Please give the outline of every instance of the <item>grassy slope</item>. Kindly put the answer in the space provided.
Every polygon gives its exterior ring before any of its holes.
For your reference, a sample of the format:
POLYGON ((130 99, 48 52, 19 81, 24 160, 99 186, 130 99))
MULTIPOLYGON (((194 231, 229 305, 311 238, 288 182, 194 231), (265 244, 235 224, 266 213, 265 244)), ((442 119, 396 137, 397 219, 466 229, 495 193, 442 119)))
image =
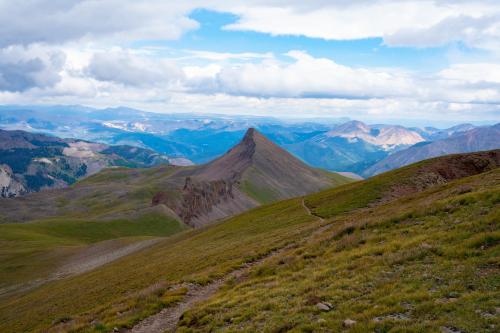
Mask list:
MULTIPOLYGON (((358 211, 332 219, 333 227, 310 244, 285 253, 266 265, 258 268, 245 280, 230 285, 211 300, 187 313, 181 323, 180 332, 235 331, 253 332, 258 331, 278 332, 291 331, 301 332, 343 331, 343 321, 349 318, 358 322, 350 331, 357 332, 395 332, 400 331, 423 332, 439 332, 445 329, 458 329, 463 332, 496 332, 499 324, 500 290, 500 169, 461 180, 386 205, 358 211), (314 305, 319 302, 330 302, 334 307, 333 311, 323 312, 314 305)), ((316 207, 321 211, 337 211, 328 209, 326 201, 316 207)))
POLYGON ((0 306, 0 331, 22 331, 43 330, 50 326, 55 320, 70 317, 75 320, 71 323, 74 327, 87 326, 95 319, 111 327, 131 324, 139 318, 155 312, 176 298, 168 292, 167 287, 182 281, 193 281, 199 283, 204 283, 231 270, 245 262, 253 260, 293 240, 301 237, 315 227, 314 218, 306 214, 299 200, 295 199, 256 209, 209 228, 188 231, 174 236, 151 248, 91 272, 63 280, 50 283, 24 296, 3 300, 0 306))
POLYGON ((157 192, 169 187, 169 178, 176 168, 168 166, 160 166, 147 169, 138 169, 118 168, 106 169, 73 185, 69 188, 60 190, 40 192, 16 199, 10 203, 6 198, 1 204, 0 209, 5 209, 7 213, 0 217, 0 223, 18 222, 19 216, 24 216, 26 221, 31 221, 54 216, 59 218, 76 219, 82 218, 87 219, 109 219, 125 215, 130 217, 130 213, 146 209, 151 206, 151 197, 157 192))
MULTIPOLYGON (((261 184, 257 181, 260 177, 259 171, 252 166, 245 174, 240 186, 241 190, 249 196, 261 204, 268 204, 277 201, 280 197, 280 193, 274 190, 267 184, 261 184)), ((341 175, 337 173, 325 171, 326 170, 316 169, 326 176, 330 181, 330 187, 336 187, 350 183, 355 182, 356 180, 341 175)))
POLYGON ((177 221, 160 215, 149 214, 134 220, 128 220, 124 219, 108 221, 97 221, 56 219, 20 224, 0 224, 0 288, 23 283, 46 276, 69 255, 83 246, 105 240, 125 237, 158 236, 168 236, 186 229, 184 225, 177 221))
MULTIPOLYGON (((53 191, 35 194, 37 197, 25 198, 30 206, 16 208, 31 215, 32 222, 21 224, 0 223, 0 293, 7 288, 20 288, 24 284, 37 279, 45 278, 70 255, 87 245, 104 240, 126 237, 161 236, 168 236, 185 229, 183 225, 175 221, 167 215, 155 211, 151 212, 150 199, 157 191, 169 189, 169 177, 178 168, 163 166, 148 169, 136 169, 120 168, 106 169, 97 174, 83 180, 73 186, 77 190, 53 191), (59 208, 58 217, 41 219, 34 214, 44 206, 55 206, 59 208)), ((333 179, 332 183, 340 183, 346 180, 340 176, 333 179)), ((266 203, 276 200, 270 197, 261 201, 266 203)), ((7 216, 4 221, 9 221, 7 216)))
MULTIPOLYGON (((359 321, 353 330, 362 332, 376 327, 381 331, 408 329, 416 331, 439 330, 439 326, 452 326, 474 331, 486 331, 498 318, 487 314, 498 308, 499 240, 498 239, 500 169, 428 190, 412 197, 376 207, 361 209, 380 197, 390 184, 401 178, 401 172, 411 174, 411 169, 406 168, 380 177, 306 197, 306 202, 317 213, 328 218, 333 227, 312 242, 281 255, 268 265, 255 268, 247 280, 234 282, 232 288, 223 290, 212 300, 190 311, 182 321, 182 330, 191 331, 225 330, 230 331, 240 328, 250 332, 258 330, 281 331, 292 329, 298 331, 339 330, 342 320, 349 318, 359 321), (402 312, 410 320, 374 322, 373 317, 402 312), (313 305, 319 300, 330 302, 337 307, 333 311, 322 313, 313 305)), ((182 289, 172 293, 167 287, 182 281, 207 282, 240 265, 287 243, 299 240, 319 226, 317 220, 306 214, 299 200, 294 199, 255 209, 213 227, 179 234, 149 249, 83 275, 51 283, 21 297, 2 300, 0 307, 0 331, 44 330, 50 327, 88 331, 108 330, 115 326, 129 326, 138 320, 179 299, 182 289)))
MULTIPOLYGON (((120 168, 106 169, 72 186, 78 190, 49 191, 22 198, 28 206, 18 205, 17 209, 22 214, 31 214, 31 223, 8 223, 9 217, 5 217, 0 225, 0 291, 13 288, 15 290, 27 283, 46 278, 68 257, 88 245, 105 240, 128 237, 127 242, 139 240, 146 236, 161 237, 168 236, 186 229, 186 226, 159 210, 151 209, 150 197, 161 189, 175 168, 163 166, 146 169, 136 169, 120 168), (58 218, 40 218, 34 213, 45 207, 59 207, 58 218)), ((10 214, 17 214, 11 210, 10 214)))

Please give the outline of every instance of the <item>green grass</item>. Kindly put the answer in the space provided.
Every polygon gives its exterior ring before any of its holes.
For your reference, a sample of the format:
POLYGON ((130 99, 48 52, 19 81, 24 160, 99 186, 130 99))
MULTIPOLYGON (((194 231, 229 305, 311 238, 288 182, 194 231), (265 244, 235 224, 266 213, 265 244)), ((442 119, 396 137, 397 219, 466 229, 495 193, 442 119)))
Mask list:
POLYGON ((276 201, 280 194, 274 192, 270 189, 265 187, 260 187, 248 180, 244 180, 241 185, 242 191, 261 204, 267 204, 276 201))
POLYGON ((445 327, 452 327, 467 332, 495 332, 500 322, 498 311, 500 304, 500 243, 499 239, 500 207, 499 169, 493 172, 463 180, 385 205, 355 212, 332 220, 332 228, 310 243, 287 252, 255 270, 245 281, 234 281, 209 301, 186 313, 181 322, 180 332, 236 331, 249 332, 329 332, 344 331, 343 320, 354 319, 357 323, 349 332, 439 332, 445 327), (315 306, 319 301, 333 304, 334 310, 323 312, 315 306), (457 189, 465 184, 469 187, 467 194, 457 189))
MULTIPOLYGON (((257 208, 210 227, 178 233, 152 247, 90 272, 47 284, 25 294, 2 299, 0 307, 0 331, 12 332, 57 330, 81 332, 111 331, 115 327, 130 327, 140 320, 182 299, 186 289, 172 290, 168 288, 183 281, 205 284, 269 253, 290 243, 297 244, 292 248, 253 268, 247 276, 231 282, 213 297, 185 313, 179 327, 180 332, 257 332, 326 332, 348 330, 341 325, 348 317, 358 322, 349 330, 353 332, 439 332, 444 327, 453 327, 469 332, 493 332, 500 325, 496 308, 500 307, 500 259, 499 239, 500 203, 500 169, 440 186, 390 202, 373 206, 395 183, 408 181, 415 171, 411 166, 366 180, 307 196, 305 202, 315 213, 325 217, 330 229, 303 242, 320 224, 319 220, 308 215, 302 206, 301 199, 293 199, 257 208), (332 303, 335 309, 327 312, 320 311, 315 304, 320 301, 332 303)), ((50 243, 54 234, 48 233, 46 241, 50 243)))
POLYGON ((183 224, 175 220, 156 214, 149 214, 133 220, 94 221, 57 219, 21 224, 0 224, 0 288, 3 288, 45 276, 70 253, 76 247, 111 239, 127 237, 159 236, 168 236, 186 229, 183 224))
POLYGON ((361 181, 356 181, 349 184, 307 196, 307 205, 319 216, 328 218, 360 208, 364 208, 378 201, 390 190, 391 186, 396 184, 401 185, 411 182, 413 177, 418 169, 433 162, 433 159, 420 162, 361 181))
POLYGON ((168 305, 164 301, 169 286, 184 281, 189 281, 203 284, 230 271, 244 263, 260 257, 275 249, 301 237, 314 228, 316 219, 306 214, 298 199, 278 203, 253 210, 209 228, 189 231, 176 235, 149 249, 120 260, 91 272, 63 280, 49 283, 23 296, 3 300, 0 309, 0 330, 27 331, 46 330, 57 318, 71 317, 73 328, 83 327, 92 328, 91 322, 97 321, 109 329, 115 326, 130 326, 140 318, 156 312, 160 308, 168 305))

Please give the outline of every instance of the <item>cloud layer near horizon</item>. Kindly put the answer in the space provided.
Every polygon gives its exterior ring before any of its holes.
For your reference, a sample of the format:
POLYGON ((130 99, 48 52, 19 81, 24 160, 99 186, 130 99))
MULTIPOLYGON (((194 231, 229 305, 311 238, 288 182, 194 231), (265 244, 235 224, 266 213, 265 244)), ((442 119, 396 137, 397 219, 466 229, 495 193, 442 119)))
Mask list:
POLYGON ((232 1, 189 1, 176 2, 153 0, 139 2, 126 0, 86 1, 67 0, 61 1, 38 0, 19 2, 0 0, 0 103, 79 103, 99 106, 128 105, 158 111, 192 111, 248 113, 299 112, 322 114, 402 117, 457 116, 465 119, 498 118, 500 111, 500 6, 496 1, 389 1, 360 1, 353 4, 349 1, 232 1), (385 45, 419 48, 443 46, 454 41, 487 52, 489 61, 461 60, 434 72, 409 70, 395 67, 351 66, 339 64, 333 59, 313 56, 306 50, 289 50, 286 54, 248 52, 234 53, 197 50, 183 50, 184 57, 169 56, 160 48, 127 46, 138 41, 180 39, 186 32, 198 29, 200 24, 188 15, 197 7, 236 15, 236 22, 225 25, 223 29, 235 31, 253 31, 273 35, 294 35, 331 40, 347 40, 380 37, 385 45), (30 20, 20 20, 29 13, 30 20))

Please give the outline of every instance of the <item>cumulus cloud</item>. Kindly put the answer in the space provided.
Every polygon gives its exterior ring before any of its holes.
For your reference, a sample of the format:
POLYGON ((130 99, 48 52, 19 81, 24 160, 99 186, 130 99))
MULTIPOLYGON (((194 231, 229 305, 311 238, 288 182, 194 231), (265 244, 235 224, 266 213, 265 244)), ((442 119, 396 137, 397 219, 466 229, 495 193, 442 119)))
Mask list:
POLYGON ((319 1, 297 2, 270 1, 263 3, 232 6, 230 10, 240 16, 237 22, 227 25, 225 29, 236 30, 257 31, 277 35, 295 35, 332 40, 345 40, 378 37, 383 38, 386 45, 427 47, 438 46, 457 41, 463 41, 472 47, 489 48, 497 48, 500 35, 500 6, 498 1, 485 0, 481 1, 413 0, 404 1, 377 0, 373 1, 319 1))
POLYGON ((434 73, 405 71, 397 68, 375 68, 343 65, 332 59, 315 57, 304 51, 291 51, 284 55, 276 55, 270 52, 218 52, 202 50, 177 50, 177 56, 150 46, 131 48, 135 41, 176 39, 200 25, 188 16, 197 7, 236 15, 236 21, 223 28, 231 30, 254 31, 275 35, 293 35, 335 40, 381 37, 387 46, 434 47, 458 41, 470 47, 500 51, 500 4, 494 0, 408 0, 404 1, 382 0, 313 0, 309 1, 289 0, 203 0, 170 1, 156 0, 46 0, 16 1, 0 0, 0 103, 79 103, 98 106, 110 106, 121 104, 157 111, 181 111, 251 113, 330 113, 338 115, 396 116, 419 117, 438 113, 442 116, 466 114, 493 117, 500 115, 500 66, 494 60, 477 63, 456 63, 434 73))
POLYGON ((60 72, 63 66, 65 59, 64 54, 55 50, 48 52, 40 52, 40 50, 31 48, 27 49, 22 47, 10 47, 5 49, 0 49, 0 91, 12 91, 10 92, 23 91, 37 87, 42 88, 55 85, 60 79, 60 72))
POLYGON ((407 94, 412 84, 411 79, 401 72, 394 71, 394 73, 378 70, 351 67, 340 65, 329 59, 323 58, 315 58, 302 51, 291 51, 286 54, 293 60, 288 63, 272 60, 259 63, 247 63, 236 66, 229 66, 222 69, 214 78, 215 83, 208 88, 216 87, 218 91, 233 95, 265 97, 282 97, 359 98, 388 97, 396 95, 401 96, 407 94))
POLYGON ((500 49, 500 43, 498 42, 500 38, 500 12, 495 15, 487 15, 476 17, 462 15, 458 16, 448 17, 437 23, 429 27, 415 28, 414 27, 401 29, 393 34, 385 36, 384 40, 387 45, 394 46, 436 47, 451 42, 463 42, 466 46, 488 49, 500 49))
POLYGON ((395 68, 366 68, 341 65, 330 59, 314 57, 303 51, 289 51, 285 58, 263 57, 248 61, 241 59, 228 63, 223 53, 220 60, 203 65, 193 65, 166 58, 158 57, 151 53, 129 49, 115 48, 106 52, 100 49, 77 50, 68 48, 55 51, 47 46, 34 48, 12 47, 0 51, 0 91, 15 92, 25 91, 38 98, 64 98, 68 100, 82 98, 107 100, 114 99, 116 104, 130 103, 163 102, 170 103, 173 95, 219 96, 224 95, 241 98, 247 103, 251 98, 276 100, 282 99, 290 103, 294 100, 386 100, 403 99, 416 101, 420 103, 436 103, 453 104, 456 111, 461 104, 500 104, 500 65, 492 63, 472 63, 454 64, 438 72, 424 75, 417 72, 405 71, 395 68))
POLYGON ((97 80, 102 81, 109 81, 126 85, 135 86, 142 86, 167 85, 183 79, 183 72, 172 62, 157 59, 153 60, 146 57, 142 57, 131 52, 125 51, 115 51, 113 52, 99 52, 94 55, 86 69, 86 73, 97 80))
POLYGON ((91 40, 102 39, 110 39, 126 41, 141 39, 176 39, 185 32, 198 27, 198 23, 187 16, 193 5, 187 2, 152 0, 147 1, 115 0, 98 1, 94 0, 43 0, 21 1, 0 0, 0 46, 20 44, 26 45, 34 43, 60 43, 87 38, 91 40))
POLYGON ((464 41, 470 46, 487 48, 494 47, 500 35, 499 23, 500 5, 495 0, 408 0, 404 1, 388 0, 355 1, 337 0, 286 1, 280 0, 235 0, 231 1, 213 0, 196 0, 174 1, 152 0, 139 1, 131 0, 43 0, 21 1, 0 0, 0 46, 37 43, 59 43, 87 38, 91 40, 110 39, 121 41, 178 39, 185 32, 198 28, 199 24, 188 16, 198 7, 237 15, 237 21, 227 25, 225 29, 263 32, 274 35, 294 35, 333 40, 340 40, 382 37, 387 45, 410 46, 434 46, 456 41, 464 41))

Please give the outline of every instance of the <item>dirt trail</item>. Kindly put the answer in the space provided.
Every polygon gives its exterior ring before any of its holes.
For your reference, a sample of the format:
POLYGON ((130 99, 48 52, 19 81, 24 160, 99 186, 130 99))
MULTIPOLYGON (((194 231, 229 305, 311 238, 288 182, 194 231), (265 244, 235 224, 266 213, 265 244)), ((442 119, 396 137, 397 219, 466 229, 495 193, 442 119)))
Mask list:
MULTIPOLYGON (((175 331, 179 320, 183 313, 191 308, 197 303, 209 299, 212 295, 216 293, 223 284, 232 279, 238 278, 246 274, 251 268, 259 265, 265 261, 270 259, 294 247, 297 244, 290 244, 268 254, 264 257, 253 262, 244 264, 241 268, 235 270, 205 286, 201 286, 192 284, 186 284, 175 286, 172 288, 187 287, 188 292, 182 301, 173 307, 169 307, 164 309, 158 313, 145 319, 126 332, 133 333, 156 333, 171 332, 175 331)), ((315 236, 327 230, 332 225, 324 225, 316 230, 304 240, 306 242, 315 236)), ((308 215, 315 217, 320 222, 324 222, 324 219, 313 214, 302 199, 301 204, 308 215)))
POLYGON ((307 214, 316 218, 321 222, 324 222, 324 220, 323 218, 312 213, 312 212, 309 207, 305 204, 305 200, 303 198, 301 202, 301 203, 303 207, 307 213, 307 214))

